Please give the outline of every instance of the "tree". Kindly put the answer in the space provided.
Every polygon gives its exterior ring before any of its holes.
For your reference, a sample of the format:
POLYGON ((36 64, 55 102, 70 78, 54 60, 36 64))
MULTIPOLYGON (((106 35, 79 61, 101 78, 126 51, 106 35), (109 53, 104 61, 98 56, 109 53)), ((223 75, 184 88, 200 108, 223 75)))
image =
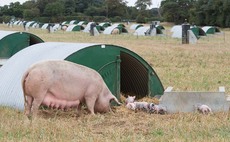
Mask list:
POLYGON ((40 10, 41 16, 44 16, 44 11, 46 7, 47 4, 52 3, 58 1, 56 0, 37 0, 36 4, 36 8, 38 8, 40 10))
POLYGON ((166 1, 162 1, 161 4, 162 15, 165 21, 172 22, 177 23, 175 24, 180 24, 186 21, 184 20, 186 19, 190 19, 190 15, 189 12, 190 10, 193 6, 195 2, 195 0, 164 0, 166 1))
POLYGON ((8 9, 9 9, 7 5, 6 5, 2 7, 0 7, 0 16, 7 15, 8 15, 8 9))
POLYGON ((137 0, 135 3, 135 7, 141 11, 144 10, 146 10, 149 5, 149 8, 152 4, 152 1, 150 0, 137 0))
POLYGON ((65 15, 71 15, 75 12, 76 6, 75 0, 66 0, 64 1, 65 9, 65 15))
POLYGON ((230 27, 230 1, 228 0, 224 0, 223 5, 223 18, 225 19, 223 24, 225 28, 226 27, 230 27))
POLYGON ((134 7, 129 7, 127 8, 127 12, 129 15, 129 19, 136 19, 138 15, 138 10, 134 7))
POLYGON ((40 12, 38 8, 34 8, 30 9, 25 9, 23 13, 23 17, 25 20, 29 20, 39 18, 40 14, 40 12))
POLYGON ((16 3, 10 3, 10 5, 8 6, 4 6, 4 10, 3 14, 11 16, 16 16, 14 17, 22 18, 23 16, 23 10, 22 5, 18 2, 14 2, 16 3))
POLYGON ((44 12, 44 15, 51 17, 53 17, 62 16, 64 12, 64 8, 63 4, 62 4, 59 2, 53 2, 55 3, 50 3, 46 5, 44 12))
POLYGON ((123 0, 106 0, 105 3, 106 7, 107 5, 107 11, 106 9, 107 13, 107 17, 109 17, 122 16, 125 12, 126 14, 126 7, 125 9, 126 5, 126 2, 123 0))
POLYGON ((93 6, 91 6, 87 8, 84 13, 85 14, 89 16, 94 16, 101 15, 101 13, 105 12, 103 8, 102 10, 100 7, 93 6))
POLYGON ((89 8, 88 7, 89 1, 91 0, 75 0, 76 5, 75 12, 83 13, 85 9, 89 8))
POLYGON ((224 27, 229 27, 230 25, 230 4, 229 0, 198 0, 195 5, 194 8, 193 13, 194 17, 193 20, 194 18, 197 24, 198 22, 198 25, 208 25, 224 27))
POLYGON ((25 9, 30 9, 36 7, 36 3, 33 1, 27 1, 22 4, 24 10, 25 9))

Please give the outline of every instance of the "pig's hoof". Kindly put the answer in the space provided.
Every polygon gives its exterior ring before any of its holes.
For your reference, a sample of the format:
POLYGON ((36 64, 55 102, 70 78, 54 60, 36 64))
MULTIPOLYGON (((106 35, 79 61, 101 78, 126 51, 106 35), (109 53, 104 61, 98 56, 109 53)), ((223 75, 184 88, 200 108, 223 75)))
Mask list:
POLYGON ((28 117, 26 115, 24 119, 24 124, 26 125, 30 125, 31 123, 31 119, 28 119, 28 117))

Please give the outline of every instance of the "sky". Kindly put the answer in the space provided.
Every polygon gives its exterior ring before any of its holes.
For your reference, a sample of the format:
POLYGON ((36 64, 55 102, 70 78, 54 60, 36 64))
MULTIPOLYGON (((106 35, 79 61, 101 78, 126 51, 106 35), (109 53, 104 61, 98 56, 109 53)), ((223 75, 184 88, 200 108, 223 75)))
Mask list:
MULTIPOLYGON (((21 4, 25 2, 25 1, 29 1, 27 0, 0 0, 0 6, 8 5, 12 2, 17 2, 17 1, 21 3, 21 4)), ((150 7, 153 8, 161 6, 160 5, 161 0, 152 0, 152 4, 154 4, 150 7)), ((125 0, 129 3, 126 5, 130 6, 134 6, 134 5, 136 1, 137 0, 125 0)))

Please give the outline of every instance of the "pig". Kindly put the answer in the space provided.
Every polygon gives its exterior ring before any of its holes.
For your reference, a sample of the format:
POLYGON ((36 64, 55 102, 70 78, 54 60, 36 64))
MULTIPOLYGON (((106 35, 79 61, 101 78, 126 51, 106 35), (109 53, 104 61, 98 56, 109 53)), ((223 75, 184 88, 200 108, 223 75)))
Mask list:
POLYGON ((167 110, 165 106, 159 105, 155 105, 151 108, 151 112, 150 113, 162 114, 166 114, 167 112, 167 110))
POLYGON ((128 103, 127 105, 126 103, 126 108, 130 109, 135 111, 136 109, 136 104, 134 103, 128 103))
POLYGON ((148 105, 149 113, 153 113, 155 111, 154 108, 155 104, 153 103, 149 103, 148 105))
POLYGON ((137 110, 149 111, 149 103, 147 102, 134 102, 135 105, 137 110))
POLYGON ((117 104, 121 104, 117 99, 110 91, 103 80, 99 73, 92 69, 82 65, 77 64, 72 62, 60 60, 48 60, 36 63, 29 67, 22 77, 22 86, 24 97, 24 111, 25 115, 29 117, 33 115, 36 116, 40 105, 42 105, 54 108, 60 109, 64 109, 75 108, 78 112, 80 109, 82 104, 86 104, 87 108, 91 114, 100 113, 105 113, 111 111, 110 103, 113 99, 117 104))
POLYGON ((210 114, 211 113, 212 115, 212 111, 210 107, 204 104, 198 104, 197 107, 198 112, 202 113, 203 114, 210 114))
POLYGON ((129 96, 129 94, 125 101, 126 106, 128 103, 133 103, 136 97, 137 96, 129 96))
POLYGON ((116 28, 112 30, 111 34, 114 35, 120 34, 120 32, 118 28, 116 28))
POLYGON ((66 25, 62 25, 61 28, 61 30, 66 31, 66 29, 69 27, 66 25))

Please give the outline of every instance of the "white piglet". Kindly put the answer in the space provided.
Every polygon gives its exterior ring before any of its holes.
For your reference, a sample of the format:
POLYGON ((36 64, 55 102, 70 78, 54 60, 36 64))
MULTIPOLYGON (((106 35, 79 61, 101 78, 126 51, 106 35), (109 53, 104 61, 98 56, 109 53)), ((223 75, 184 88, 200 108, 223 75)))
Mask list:
POLYGON ((136 104, 134 103, 128 103, 126 106, 126 108, 130 109, 135 111, 136 109, 136 104))
POLYGON ((138 110, 149 111, 149 103, 145 102, 134 102, 135 106, 136 104, 136 109, 138 110))
POLYGON ((166 114, 167 112, 167 110, 165 106, 158 105, 154 105, 151 109, 150 113, 162 114, 166 114))
POLYGON ((197 107, 198 112, 199 112, 203 114, 207 114, 212 113, 212 111, 210 107, 204 104, 200 105, 202 104, 197 105, 197 107))
POLYGON ((129 94, 125 101, 126 106, 128 103, 133 103, 135 100, 136 96, 129 96, 129 94))

